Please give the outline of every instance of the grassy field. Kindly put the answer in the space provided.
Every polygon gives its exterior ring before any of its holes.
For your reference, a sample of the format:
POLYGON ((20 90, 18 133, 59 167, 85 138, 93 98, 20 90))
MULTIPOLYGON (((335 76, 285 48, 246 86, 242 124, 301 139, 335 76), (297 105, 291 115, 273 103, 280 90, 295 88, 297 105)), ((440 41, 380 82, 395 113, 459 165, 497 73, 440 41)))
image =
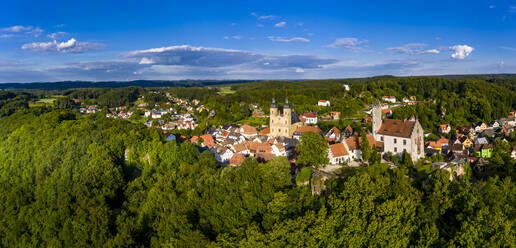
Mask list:
POLYGON ((36 101, 32 103, 29 103, 29 107, 36 107, 41 106, 52 105, 57 98, 62 97, 64 96, 60 95, 52 95, 45 98, 43 98, 36 101))
POLYGON ((233 94, 237 91, 233 90, 232 91, 230 86, 229 86, 223 86, 225 87, 220 87, 219 90, 218 94, 219 93, 221 95, 233 94))

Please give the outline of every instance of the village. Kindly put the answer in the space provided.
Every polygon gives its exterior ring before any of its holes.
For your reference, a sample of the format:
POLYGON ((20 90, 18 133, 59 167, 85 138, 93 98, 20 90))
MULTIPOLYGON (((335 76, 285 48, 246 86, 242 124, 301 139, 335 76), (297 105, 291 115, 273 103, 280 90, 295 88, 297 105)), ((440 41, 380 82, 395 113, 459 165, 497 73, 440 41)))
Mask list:
MULTIPOLYGON (((328 144, 327 155, 330 163, 321 170, 332 171, 346 166, 355 167, 368 164, 362 157, 362 150, 367 146, 381 154, 381 162, 389 164, 393 168, 406 152, 414 162, 421 160, 432 164, 432 168, 446 169, 455 177, 459 177, 464 173, 463 166, 467 163, 474 163, 480 166, 488 165, 493 149, 493 142, 498 139, 504 140, 513 133, 516 125, 516 111, 511 111, 508 116, 488 123, 478 123, 473 126, 462 126, 452 133, 450 124, 444 123, 434 129, 441 136, 437 139, 428 139, 432 132, 423 129, 418 119, 414 116, 405 120, 392 119, 393 109, 405 105, 423 104, 428 101, 416 101, 415 97, 405 98, 399 101, 393 96, 384 96, 364 111, 368 115, 359 122, 367 132, 361 134, 348 125, 341 131, 335 126, 327 130, 321 130, 318 125, 321 121, 342 119, 341 112, 331 112, 329 116, 320 117, 317 112, 305 112, 298 115, 291 107, 287 97, 281 107, 272 97, 269 116, 265 116, 260 109, 260 116, 269 119, 269 125, 253 126, 244 123, 240 125, 232 123, 216 128, 204 130, 202 135, 175 135, 174 130, 194 130, 199 126, 195 114, 205 111, 214 117, 215 112, 207 108, 197 99, 191 100, 174 97, 167 92, 167 103, 150 106, 141 95, 136 108, 129 110, 127 105, 109 109, 105 117, 119 119, 129 119, 138 112, 138 120, 144 120, 144 125, 161 130, 168 141, 188 141, 198 146, 201 151, 206 150, 212 152, 220 166, 240 166, 247 157, 253 157, 262 162, 270 161, 273 157, 284 156, 294 165, 298 154, 295 149, 304 133, 311 132, 319 134, 328 144)), ((102 110, 96 105, 81 105, 80 112, 84 114, 96 113, 102 110)), ((323 99, 314 104, 320 107, 331 107, 331 101, 323 99)), ((512 147, 512 157, 516 160, 516 147, 512 147)))

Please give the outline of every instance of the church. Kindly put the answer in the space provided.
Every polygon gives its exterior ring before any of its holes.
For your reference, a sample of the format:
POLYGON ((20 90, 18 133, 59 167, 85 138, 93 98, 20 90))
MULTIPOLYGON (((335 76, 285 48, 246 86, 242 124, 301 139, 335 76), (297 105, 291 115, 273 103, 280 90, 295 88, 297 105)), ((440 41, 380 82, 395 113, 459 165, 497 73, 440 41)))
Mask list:
POLYGON ((383 143, 383 152, 390 152, 393 154, 400 156, 405 150, 410 154, 413 161, 416 161, 424 157, 424 138, 423 129, 418 119, 414 117, 414 116, 407 120, 383 119, 381 108, 378 106, 374 106, 372 110, 372 129, 375 141, 383 143))
POLYGON ((278 108, 275 101, 275 98, 272 98, 272 103, 270 107, 270 121, 269 125, 270 129, 270 137, 278 137, 282 136, 285 137, 292 138, 295 131, 297 127, 301 126, 302 124, 299 119, 295 112, 291 108, 288 102, 288 97, 285 98, 285 103, 282 108, 278 108))

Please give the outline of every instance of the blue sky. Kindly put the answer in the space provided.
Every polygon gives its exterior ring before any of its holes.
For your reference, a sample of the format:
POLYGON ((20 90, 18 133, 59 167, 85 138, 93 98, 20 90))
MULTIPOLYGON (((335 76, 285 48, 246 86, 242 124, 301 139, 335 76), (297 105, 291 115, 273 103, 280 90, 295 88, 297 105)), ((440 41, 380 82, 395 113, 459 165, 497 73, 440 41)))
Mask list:
POLYGON ((516 73, 516 0, 455 1, 210 1, 44 1, 4 0, 0 4, 0 82, 21 82, 79 80, 190 79, 312 79, 358 77, 381 75, 425 75, 491 73, 516 73))

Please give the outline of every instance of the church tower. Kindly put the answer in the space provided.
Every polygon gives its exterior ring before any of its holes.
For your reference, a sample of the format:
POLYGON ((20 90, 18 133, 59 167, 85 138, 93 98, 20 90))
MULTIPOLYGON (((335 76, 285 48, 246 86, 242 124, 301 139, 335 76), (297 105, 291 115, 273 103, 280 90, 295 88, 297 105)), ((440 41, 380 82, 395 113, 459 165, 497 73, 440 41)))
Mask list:
POLYGON ((281 110, 277 107, 274 97, 273 97, 272 102, 270 109, 270 121, 269 125, 270 129, 270 136, 273 137, 280 137, 278 136, 290 137, 292 136, 291 129, 292 115, 292 111, 288 102, 288 97, 285 101, 285 104, 281 110))
POLYGON ((372 109, 372 131, 375 138, 377 133, 377 132, 380 128, 382 124, 383 121, 381 108, 380 105, 374 105, 372 109))

